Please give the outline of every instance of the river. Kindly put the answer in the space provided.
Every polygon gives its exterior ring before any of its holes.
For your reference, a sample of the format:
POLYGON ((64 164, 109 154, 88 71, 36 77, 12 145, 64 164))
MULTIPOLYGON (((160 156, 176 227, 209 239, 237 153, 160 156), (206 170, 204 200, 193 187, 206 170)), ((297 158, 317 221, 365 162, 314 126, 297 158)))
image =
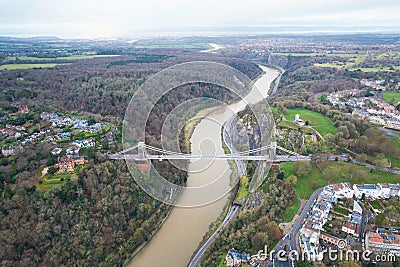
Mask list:
MULTIPOLYGON (((207 200, 211 193, 216 196, 225 194, 225 196, 214 202, 204 206, 193 208, 184 208, 174 207, 166 221, 160 229, 143 249, 138 253, 128 265, 132 267, 148 267, 152 266, 163 267, 183 267, 187 265, 192 255, 199 245, 203 237, 208 231, 210 225, 218 218, 222 211, 228 200, 229 183, 231 170, 226 160, 218 160, 214 161, 204 160, 198 160, 189 164, 188 187, 195 187, 205 185, 210 183, 214 184, 212 192, 207 192, 201 191, 201 194, 207 194, 207 200), (203 169, 200 173, 197 171, 203 169)), ((216 110, 201 121, 194 129, 191 139, 191 154, 198 154, 201 152, 205 154, 223 154, 221 139, 221 126, 234 114, 245 108, 245 101, 240 101, 229 106, 216 110)), ((262 92, 264 98, 268 96, 268 92, 271 84, 279 75, 279 71, 268 67, 260 66, 265 73, 257 79, 255 84, 262 92)), ((256 103, 261 100, 253 88, 245 98, 246 103, 256 103)), ((191 191, 184 190, 181 196, 182 200, 205 197, 201 195, 192 195, 191 191)))

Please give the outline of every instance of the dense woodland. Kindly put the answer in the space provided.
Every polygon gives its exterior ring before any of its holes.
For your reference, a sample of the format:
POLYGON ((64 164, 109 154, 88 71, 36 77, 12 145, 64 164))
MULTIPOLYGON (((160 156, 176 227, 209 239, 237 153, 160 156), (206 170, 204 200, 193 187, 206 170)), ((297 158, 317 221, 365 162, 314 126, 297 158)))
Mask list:
POLYGON ((260 189, 263 197, 261 204, 254 209, 247 209, 239 214, 237 218, 225 229, 207 251, 203 258, 202 266, 217 266, 221 259, 221 253, 225 259, 225 252, 232 248, 233 244, 235 249, 249 253, 252 255, 256 254, 259 250, 263 250, 265 245, 271 250, 282 237, 281 231, 277 223, 281 222, 283 214, 287 207, 294 204, 296 200, 296 194, 291 184, 287 181, 278 179, 276 171, 272 171, 260 189))
MULTIPOLYGON (((49 160, 49 152, 53 147, 49 144, 36 144, 27 146, 22 155, 1 158, 0 192, 4 197, 0 198, 0 260, 3 266, 119 266, 126 260, 137 247, 147 240, 171 208, 153 200, 136 184, 126 168, 125 162, 109 161, 106 156, 98 152, 92 152, 88 166, 79 172, 77 181, 68 181, 61 187, 56 187, 48 191, 41 191, 36 188, 38 177, 37 169, 49 160)), ((229 59, 222 56, 187 51, 165 50, 117 57, 85 59, 51 69, 37 69, 4 71, 0 71, 0 106, 5 109, 12 101, 20 101, 29 106, 39 127, 44 126, 38 117, 41 111, 89 114, 112 121, 120 126, 126 108, 131 97, 137 88, 151 75, 164 68, 180 62, 199 60, 213 61, 227 64, 243 72, 251 78, 257 77, 261 72, 257 65, 241 59, 229 59)), ((174 106, 191 97, 205 96, 229 102, 236 97, 215 87, 203 84, 183 86, 167 96, 154 108, 147 126, 147 141, 155 146, 159 140, 160 126, 168 113, 174 106)), ((170 180, 179 184, 184 184, 185 173, 174 168, 167 162, 155 162, 157 170, 170 180)))

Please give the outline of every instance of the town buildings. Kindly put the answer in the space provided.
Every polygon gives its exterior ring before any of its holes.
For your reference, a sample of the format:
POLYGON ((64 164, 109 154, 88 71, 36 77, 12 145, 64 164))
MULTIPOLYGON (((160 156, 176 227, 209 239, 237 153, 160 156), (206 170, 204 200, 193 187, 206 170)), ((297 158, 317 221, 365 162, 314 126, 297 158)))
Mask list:
MULTIPOLYGON (((331 213, 333 205, 340 199, 353 199, 352 210, 348 209, 348 214, 340 230, 356 238, 361 238, 362 232, 363 217, 364 211, 358 200, 365 198, 371 200, 382 199, 392 197, 400 197, 400 185, 384 183, 380 184, 355 184, 351 186, 347 183, 340 184, 334 184, 324 187, 317 199, 310 209, 307 218, 303 221, 303 225, 299 232, 299 238, 300 246, 309 259, 316 261, 317 260, 322 260, 318 258, 321 252, 320 239, 332 244, 337 245, 341 239, 334 236, 327 234, 323 226, 332 219, 331 213)), ((366 247, 374 251, 387 252, 400 254, 400 236, 398 235, 383 233, 376 233, 368 232, 365 239, 366 247)))
POLYGON ((230 249, 227 254, 225 258, 226 264, 228 266, 240 266, 244 263, 247 263, 250 259, 250 254, 248 253, 242 253, 233 249, 230 249))
POLYGON ((389 253, 395 255, 400 256, 400 235, 381 229, 378 228, 376 232, 370 232, 372 231, 367 232, 365 240, 366 248, 367 249, 373 251, 377 253, 389 253))
POLYGON ((357 184, 353 185, 354 192, 354 196, 359 199, 363 197, 373 199, 387 198, 396 196, 400 196, 400 188, 398 184, 389 184, 386 183, 382 184, 357 184))

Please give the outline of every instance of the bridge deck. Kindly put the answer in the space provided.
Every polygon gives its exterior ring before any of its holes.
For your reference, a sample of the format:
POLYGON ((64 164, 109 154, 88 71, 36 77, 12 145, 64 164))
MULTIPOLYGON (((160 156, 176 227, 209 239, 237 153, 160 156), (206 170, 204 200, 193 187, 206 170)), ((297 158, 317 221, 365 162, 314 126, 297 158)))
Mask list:
POLYGON ((159 161, 166 160, 195 160, 206 159, 213 160, 211 159, 220 160, 244 160, 267 161, 276 162, 295 161, 311 161, 311 158, 308 156, 275 156, 273 160, 268 156, 242 156, 220 155, 184 155, 186 156, 180 155, 152 155, 148 154, 144 158, 138 155, 132 154, 124 154, 122 155, 111 155, 109 159, 120 159, 139 160, 137 161, 144 160, 161 160, 159 161))

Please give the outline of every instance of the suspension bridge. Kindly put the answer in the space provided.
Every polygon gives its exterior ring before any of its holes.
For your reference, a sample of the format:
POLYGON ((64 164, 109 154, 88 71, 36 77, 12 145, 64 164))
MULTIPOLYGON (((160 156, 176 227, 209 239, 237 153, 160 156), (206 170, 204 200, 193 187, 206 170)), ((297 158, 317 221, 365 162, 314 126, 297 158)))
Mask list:
POLYGON ((275 142, 271 142, 270 145, 257 148, 246 151, 229 154, 206 155, 202 154, 197 155, 195 154, 188 154, 170 151, 145 144, 145 142, 140 142, 136 145, 128 148, 115 154, 110 155, 110 159, 118 160, 119 159, 126 159, 138 161, 153 160, 196 160, 203 159, 226 160, 244 160, 277 162, 300 161, 311 161, 311 157, 302 155, 279 146, 275 142), (277 149, 290 155, 275 155, 277 149), (256 154, 264 151, 268 151, 267 155, 258 155, 256 154), (137 154, 127 153, 136 150, 137 150, 137 154))

